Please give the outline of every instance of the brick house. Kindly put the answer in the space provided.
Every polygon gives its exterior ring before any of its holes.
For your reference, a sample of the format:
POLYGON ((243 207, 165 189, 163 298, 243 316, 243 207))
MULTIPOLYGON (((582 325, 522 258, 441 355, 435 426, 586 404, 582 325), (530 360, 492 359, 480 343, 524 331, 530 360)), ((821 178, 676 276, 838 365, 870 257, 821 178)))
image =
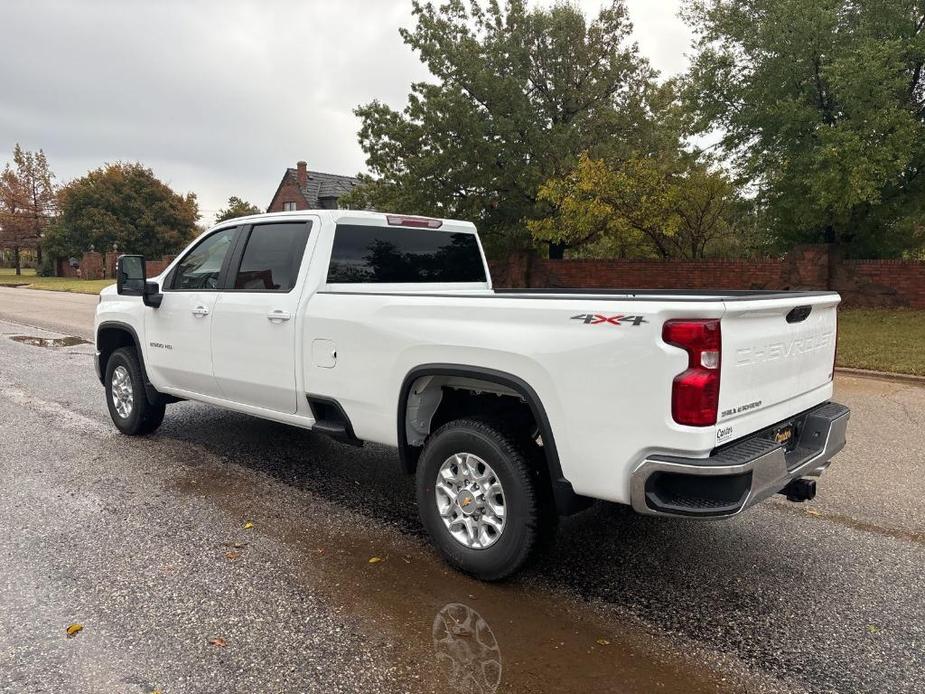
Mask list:
POLYGON ((353 189, 359 182, 355 177, 309 171, 305 161, 299 161, 296 168, 287 168, 267 210, 269 212, 312 209, 338 209, 338 199, 353 189))

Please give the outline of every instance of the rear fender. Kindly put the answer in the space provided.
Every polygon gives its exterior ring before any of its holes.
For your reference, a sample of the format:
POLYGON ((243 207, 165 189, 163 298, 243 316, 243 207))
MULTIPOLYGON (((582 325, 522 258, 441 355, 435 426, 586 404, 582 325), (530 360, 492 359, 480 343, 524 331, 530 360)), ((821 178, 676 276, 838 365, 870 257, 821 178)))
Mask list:
POLYGON ((537 393, 526 381, 515 375, 488 368, 454 364, 432 363, 416 367, 407 373, 402 383, 399 396, 397 418, 397 437, 401 464, 404 471, 410 474, 415 470, 420 448, 409 444, 406 427, 410 392, 413 385, 423 377, 450 376, 472 379, 496 385, 501 389, 515 393, 527 403, 537 424, 543 444, 543 450, 557 510, 563 516, 582 510, 586 505, 586 499, 575 493, 570 482, 564 478, 561 467, 553 433, 544 407, 537 393))

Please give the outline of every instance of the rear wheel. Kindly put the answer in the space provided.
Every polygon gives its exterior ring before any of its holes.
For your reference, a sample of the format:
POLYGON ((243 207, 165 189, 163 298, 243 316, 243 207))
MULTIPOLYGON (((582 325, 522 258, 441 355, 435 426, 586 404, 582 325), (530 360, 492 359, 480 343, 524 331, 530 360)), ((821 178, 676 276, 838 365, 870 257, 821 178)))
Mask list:
POLYGON ((513 574, 526 563, 538 546, 544 531, 552 525, 543 521, 552 512, 542 501, 539 477, 528 462, 528 457, 517 439, 492 424, 478 420, 464 419, 447 423, 430 437, 421 454, 417 470, 417 496, 421 519, 434 543, 450 564, 483 580, 499 580, 513 574))
POLYGON ((163 421, 165 410, 165 404, 151 405, 146 396, 140 364, 135 349, 131 347, 124 347, 114 351, 107 362, 105 378, 107 405, 114 424, 125 435, 142 435, 150 433, 157 429, 163 421))

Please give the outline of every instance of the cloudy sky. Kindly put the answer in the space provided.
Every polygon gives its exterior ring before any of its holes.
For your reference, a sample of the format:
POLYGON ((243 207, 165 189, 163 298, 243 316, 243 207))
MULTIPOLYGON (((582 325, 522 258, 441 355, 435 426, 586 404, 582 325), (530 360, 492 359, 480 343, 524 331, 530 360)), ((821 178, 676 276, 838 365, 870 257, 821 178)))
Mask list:
MULTIPOLYGON (((411 0, 79 0, 1 0, 0 13, 0 164, 18 141, 27 149, 44 149, 59 180, 67 180, 107 161, 141 161, 177 190, 197 192, 205 223, 232 193, 266 207, 285 168, 304 158, 314 170, 350 174, 364 169, 364 156, 356 141, 357 121, 351 109, 376 97, 395 107, 403 106, 410 82, 426 78, 426 72, 398 34, 399 26, 412 27, 411 0)), ((681 0, 627 0, 640 49, 665 76, 685 69, 691 34, 677 16, 681 0)), ((596 14, 602 0, 578 0, 586 14, 596 14)))

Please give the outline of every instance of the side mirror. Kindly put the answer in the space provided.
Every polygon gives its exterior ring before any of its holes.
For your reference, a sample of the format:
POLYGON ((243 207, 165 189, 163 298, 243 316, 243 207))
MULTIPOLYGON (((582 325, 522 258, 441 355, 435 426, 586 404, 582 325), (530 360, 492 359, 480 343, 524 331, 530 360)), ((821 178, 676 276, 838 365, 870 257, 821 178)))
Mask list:
POLYGON ((160 307, 163 297, 156 282, 147 282, 146 273, 146 265, 144 256, 138 255, 121 255, 117 261, 117 294, 131 296, 141 296, 145 305, 155 308, 160 307))
POLYGON ((117 261, 117 294, 131 296, 143 296, 145 292, 146 277, 145 258, 140 255, 121 255, 117 261))

